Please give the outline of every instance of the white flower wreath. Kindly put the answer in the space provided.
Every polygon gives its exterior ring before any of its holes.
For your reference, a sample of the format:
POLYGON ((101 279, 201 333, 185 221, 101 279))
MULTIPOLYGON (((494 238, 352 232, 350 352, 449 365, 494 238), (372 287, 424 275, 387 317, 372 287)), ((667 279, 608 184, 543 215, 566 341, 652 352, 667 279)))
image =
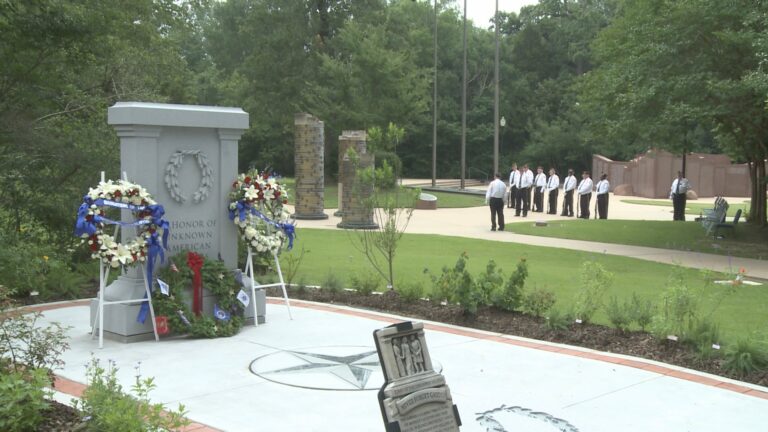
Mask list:
POLYGON ((92 258, 97 259, 114 268, 146 261, 152 247, 160 247, 159 238, 167 238, 168 224, 162 217, 164 213, 162 206, 158 205, 144 188, 137 184, 122 180, 114 181, 108 180, 89 190, 80 206, 74 234, 82 238, 82 242, 88 245, 92 258), (103 231, 107 224, 134 226, 137 228, 137 236, 125 244, 121 244, 112 236, 103 231), (131 223, 119 222, 106 218, 105 207, 131 210, 136 220, 131 223))
POLYGON ((213 177, 213 172, 209 165, 208 159, 205 153, 200 150, 178 150, 171 155, 165 170, 166 172, 164 178, 166 186, 172 199, 180 203, 186 201, 187 197, 183 195, 178 183, 177 177, 179 168, 181 167, 185 156, 195 156, 202 175, 200 185, 198 189, 193 195, 193 200, 196 204, 206 199, 209 194, 214 182, 213 177))
POLYGON ((230 194, 230 202, 229 207, 230 217, 237 226, 241 237, 246 243, 258 253, 276 253, 281 249, 287 237, 283 227, 291 225, 291 215, 283 206, 288 201, 288 194, 284 187, 273 177, 268 172, 260 173, 254 171, 246 174, 240 174, 233 184, 233 190, 230 194), (271 221, 267 221, 252 210, 256 210, 271 221))

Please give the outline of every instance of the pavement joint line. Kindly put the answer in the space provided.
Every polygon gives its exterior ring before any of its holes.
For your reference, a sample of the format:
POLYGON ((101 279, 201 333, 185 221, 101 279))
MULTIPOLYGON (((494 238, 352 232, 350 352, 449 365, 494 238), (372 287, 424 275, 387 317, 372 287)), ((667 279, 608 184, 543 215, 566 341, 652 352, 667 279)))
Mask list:
MULTIPOLYGON (((424 320, 425 328, 446 333, 457 334, 478 339, 530 348, 610 363, 616 363, 617 357, 626 360, 617 364, 644 370, 674 378, 731 391, 752 397, 768 399, 768 388, 683 368, 677 366, 650 362, 640 358, 625 356, 618 357, 611 353, 601 352, 589 349, 559 344, 550 345, 544 341, 539 341, 491 332, 432 322, 424 320), (509 336, 503 338, 498 336, 509 336)), ((355 309, 348 307, 293 299, 290 305, 311 309, 337 313, 391 323, 407 320, 407 318, 391 314, 355 309)), ((91 299, 76 300, 37 305, 30 307, 36 310, 41 308, 48 310, 86 305, 91 299)), ((284 305, 284 298, 269 297, 266 302, 277 305, 284 305)), ((57 379, 71 381, 56 374, 57 379)), ((212 431, 217 431, 217 429, 206 429, 212 431)))
POLYGON ((604 392, 600 394, 563 406, 562 409, 566 409, 602 398, 619 392, 663 378, 660 374, 659 376, 655 376, 644 379, 641 380, 610 391, 604 392))

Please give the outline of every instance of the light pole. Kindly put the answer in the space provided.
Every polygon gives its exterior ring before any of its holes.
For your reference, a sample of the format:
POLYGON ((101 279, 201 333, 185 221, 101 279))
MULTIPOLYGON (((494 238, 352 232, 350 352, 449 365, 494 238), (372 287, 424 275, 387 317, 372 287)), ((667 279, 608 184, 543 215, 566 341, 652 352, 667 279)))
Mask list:
POLYGON ((499 23, 498 0, 496 0, 495 5, 494 25, 495 33, 495 52, 494 85, 494 124, 493 169, 494 174, 499 172, 499 23))
POLYGON ((434 0, 434 59, 433 82, 433 131, 432 154, 432 187, 436 187, 436 164, 437 154, 436 150, 437 144, 437 71, 438 66, 437 59, 437 51, 438 47, 437 43, 438 27, 438 15, 437 0, 434 0))
POLYGON ((463 21, 463 68, 462 91, 462 120, 461 143, 461 172, 460 189, 465 190, 466 154, 466 112, 467 72, 467 0, 464 0, 463 21))
MULTIPOLYGON (((498 123, 501 128, 504 129, 506 125, 506 120, 504 116, 502 116, 498 123)), ((500 152, 502 145, 501 147, 502 142, 503 130, 499 138, 499 150, 500 152)))

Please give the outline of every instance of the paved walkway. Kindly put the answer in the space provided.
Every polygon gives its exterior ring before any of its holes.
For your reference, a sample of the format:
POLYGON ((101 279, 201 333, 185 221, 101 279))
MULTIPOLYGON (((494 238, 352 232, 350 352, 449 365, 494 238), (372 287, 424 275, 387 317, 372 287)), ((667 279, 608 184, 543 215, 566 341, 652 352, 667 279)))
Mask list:
MULTIPOLYGON (((59 398, 81 392, 86 381, 84 367, 91 357, 114 362, 119 369, 118 378, 129 389, 138 368, 144 377, 154 377, 157 389, 151 393, 152 400, 173 407, 184 404, 193 423, 187 431, 329 431, 380 432, 383 428, 376 393, 383 381, 379 367, 369 365, 367 374, 351 374, 352 358, 376 359, 372 331, 407 318, 398 316, 294 300, 291 321, 280 299, 273 299, 267 307, 268 324, 245 328, 235 337, 209 340, 176 339, 125 344, 106 340, 103 350, 89 335, 88 308, 84 301, 51 305, 44 313, 45 321, 58 321, 70 325, 71 349, 64 353, 65 367, 58 372, 59 398)), ((463 422, 462 431, 529 432, 581 431, 585 432, 648 431, 744 432, 765 430, 768 408, 768 388, 753 385, 640 359, 435 323, 426 323, 426 340, 433 362, 444 374, 463 422)))
MULTIPOLYGON (((489 209, 485 206, 466 208, 450 208, 434 210, 415 210, 407 229, 408 233, 436 234, 562 248, 624 256, 670 264, 677 264, 688 267, 718 271, 728 271, 742 267, 746 268, 750 277, 768 280, 768 261, 762 260, 692 252, 645 247, 553 238, 515 234, 515 223, 533 223, 539 220, 552 221, 573 219, 559 216, 539 213, 530 213, 526 219, 513 217, 513 209, 505 209, 507 224, 504 232, 490 232, 489 209)), ((630 204, 621 201, 625 199, 645 200, 637 197, 614 197, 611 193, 609 213, 610 219, 643 220, 672 220, 672 207, 630 204)), ((329 209, 324 212, 330 216, 326 220, 302 220, 298 222, 299 229, 310 228, 335 229, 341 218, 332 215, 336 209, 329 209)), ((739 202, 744 198, 728 198, 729 202, 739 202)), ((703 199, 696 202, 710 203, 713 199, 703 199)), ((477 198, 480 205, 484 198, 477 198)))

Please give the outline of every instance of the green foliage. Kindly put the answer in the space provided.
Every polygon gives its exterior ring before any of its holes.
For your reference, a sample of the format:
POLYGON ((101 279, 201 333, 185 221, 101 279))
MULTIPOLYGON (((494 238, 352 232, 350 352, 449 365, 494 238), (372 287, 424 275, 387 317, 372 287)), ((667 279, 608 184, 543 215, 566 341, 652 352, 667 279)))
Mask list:
POLYGON ((37 430, 38 425, 42 420, 42 411, 48 408, 49 404, 46 398, 52 393, 46 388, 50 383, 50 378, 47 371, 41 368, 34 368, 26 370, 3 370, 0 374, 0 430, 11 432, 23 432, 37 430))
POLYGON ((453 268, 444 266, 439 276, 432 274, 430 276, 433 286, 431 299, 439 302, 444 301, 460 304, 466 312, 471 313, 477 309, 476 296, 470 294, 474 286, 472 277, 467 268, 468 255, 465 252, 460 255, 453 268))
POLYGON ((634 322, 640 327, 642 331, 645 331, 648 326, 652 321, 655 313, 655 306, 652 301, 647 299, 645 300, 641 299, 634 291, 631 298, 629 307, 631 319, 634 322))
POLYGON ((281 258, 283 273, 286 285, 290 286, 300 268, 302 262, 306 254, 310 252, 302 245, 299 251, 295 249, 282 253, 281 258))
POLYGON ((110 361, 107 367, 102 366, 98 359, 92 359, 86 370, 88 385, 80 400, 75 401, 75 407, 81 411, 88 419, 85 431, 121 432, 178 430, 188 425, 189 421, 184 418, 185 412, 184 406, 180 404, 176 410, 167 410, 163 404, 150 402, 149 393, 156 388, 153 378, 142 378, 137 366, 137 370, 134 382, 129 393, 125 391, 116 376, 118 370, 114 363, 110 361))
POLYGON ((332 270, 328 272, 321 285, 323 290, 333 293, 338 293, 342 291, 343 287, 343 280, 332 270))
POLYGON ((713 344, 719 344, 721 340, 719 325, 711 321, 702 319, 694 323, 689 333, 687 342, 693 345, 699 359, 705 360, 717 356, 719 352, 713 348, 713 344))
POLYGON ((378 290, 380 286, 381 280, 380 276, 378 274, 370 272, 362 272, 361 274, 350 276, 350 282, 352 286, 359 294, 368 295, 378 290))
POLYGON ((651 323, 651 332, 659 339, 664 339, 669 335, 677 336, 682 341, 686 339, 699 318, 699 309, 700 293, 696 290, 690 288, 678 268, 669 277, 666 289, 662 295, 661 304, 651 323))
POLYGON ((614 327, 622 332, 628 331, 633 320, 632 313, 632 302, 620 302, 616 296, 612 296, 605 308, 606 313, 611 323, 614 327))
POLYGON ((768 349, 752 339, 748 338, 742 338, 734 345, 726 350, 725 357, 724 369, 731 373, 735 374, 742 377, 758 371, 762 371, 768 368, 768 349))
POLYGON ((584 323, 590 322, 593 316, 602 305, 603 297, 613 283, 613 274, 605 269, 603 265, 595 261, 586 261, 582 264, 581 279, 581 285, 576 294, 574 309, 574 314, 576 318, 581 319, 584 323))
POLYGON ((550 311, 556 302, 556 296, 551 290, 536 288, 529 293, 527 293, 523 298, 522 307, 525 312, 538 317, 542 317, 546 315, 548 311, 550 311))
POLYGON ((493 305, 501 309, 511 311, 520 308, 522 304, 525 281, 528 275, 528 266, 525 258, 521 258, 518 263, 516 269, 501 290, 497 290, 493 296, 493 305))
POLYGON ((405 281, 398 283, 396 290, 402 300, 407 303, 414 303, 421 299, 425 296, 425 290, 424 286, 421 282, 417 281, 405 281))
POLYGON ((0 370, 13 370, 21 372, 27 369, 54 369, 63 366, 61 356, 69 347, 67 340, 66 331, 71 327, 65 327, 58 323, 53 323, 43 327, 38 322, 41 316, 39 312, 26 313, 19 309, 8 309, 13 305, 9 298, 9 291, 0 284, 0 370))
POLYGON ((570 314, 562 312, 559 308, 550 308, 545 324, 547 328, 552 331, 563 331, 568 329, 573 320, 570 314))
POLYGON ((473 290, 479 298, 478 299, 478 303, 482 305, 489 305, 495 297, 498 297, 498 293, 502 291, 504 283, 504 278, 501 270, 497 265, 494 260, 489 260, 486 266, 485 272, 475 278, 473 290))

